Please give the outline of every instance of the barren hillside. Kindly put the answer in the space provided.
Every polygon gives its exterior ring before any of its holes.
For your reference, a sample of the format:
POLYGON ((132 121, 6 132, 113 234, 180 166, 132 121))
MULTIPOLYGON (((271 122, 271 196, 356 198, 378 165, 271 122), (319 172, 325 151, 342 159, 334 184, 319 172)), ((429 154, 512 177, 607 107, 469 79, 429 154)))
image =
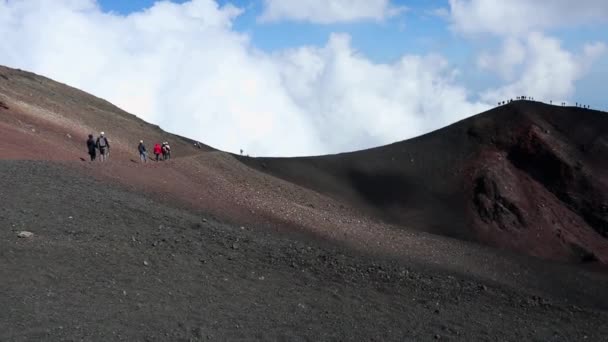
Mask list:
POLYGON ((606 320, 608 278, 604 272, 591 272, 578 263, 606 263, 605 178, 606 120, 601 113, 522 102, 502 107, 417 139, 355 153, 309 158, 242 158, 166 132, 94 96, 31 73, 0 66, 0 196, 0 280, 0 306, 7 308, 0 317, 0 340, 401 340, 522 340, 600 340, 608 334, 602 322, 606 320), (113 145, 109 163, 87 162, 85 136, 104 130, 113 145), (167 162, 139 163, 135 147, 141 138, 151 147, 154 142, 170 141, 174 158, 167 162), (21 231, 33 232, 33 237, 18 238, 21 231))
POLYGON ((418 138, 360 152, 308 158, 274 158, 242 159, 248 165, 335 198, 400 227, 453 237, 543 258, 575 262, 608 263, 608 181, 606 174, 608 146, 608 117, 606 113, 579 108, 558 107, 530 101, 516 101, 418 138))

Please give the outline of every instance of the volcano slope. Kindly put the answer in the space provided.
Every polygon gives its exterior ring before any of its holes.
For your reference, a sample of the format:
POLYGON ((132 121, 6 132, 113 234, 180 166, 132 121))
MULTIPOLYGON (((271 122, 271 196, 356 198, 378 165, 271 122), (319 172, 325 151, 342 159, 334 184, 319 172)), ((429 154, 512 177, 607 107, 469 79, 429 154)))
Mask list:
POLYGON ((608 257, 608 181, 606 156, 608 152, 608 117, 607 113, 579 108, 558 107, 530 101, 517 101, 465 120, 435 132, 414 139, 364 151, 319 157, 242 159, 247 165, 330 196, 398 226, 452 237, 548 259, 577 262, 607 264, 608 257))
MULTIPOLYGON (((0 340, 383 340, 524 340, 600 340, 607 335, 608 276, 566 264, 541 260, 464 241, 410 229, 376 207, 366 207, 333 184, 314 190, 327 175, 318 171, 316 181, 275 177, 264 160, 244 159, 205 146, 195 147, 192 140, 172 135, 90 95, 31 73, 0 67, 0 254, 0 306, 0 340), (169 162, 138 164, 135 148, 141 137, 147 142, 170 140, 176 157, 169 162), (104 129, 112 144, 111 161, 103 164, 86 162, 85 135, 104 129), (19 239, 16 234, 23 229, 35 233, 31 239, 19 239)), ((394 192, 386 191, 387 198, 394 198, 394 192)))
POLYGON ((608 335, 607 313, 597 306, 560 302, 449 274, 426 267, 422 271, 392 259, 371 257, 337 248, 226 224, 190 211, 175 208, 107 183, 92 180, 73 168, 41 161, 1 161, 2 230, 0 234, 0 298, 0 341, 48 340, 126 341, 269 340, 339 340, 416 341, 441 339, 464 340, 599 340, 608 335), (14 233, 22 230, 35 231, 35 237, 19 240, 14 233))

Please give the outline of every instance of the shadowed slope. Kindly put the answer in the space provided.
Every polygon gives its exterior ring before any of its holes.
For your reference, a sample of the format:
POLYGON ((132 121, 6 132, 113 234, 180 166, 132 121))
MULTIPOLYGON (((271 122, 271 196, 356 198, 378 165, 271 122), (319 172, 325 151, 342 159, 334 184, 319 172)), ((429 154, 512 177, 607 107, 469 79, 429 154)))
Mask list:
POLYGON ((608 117, 605 113, 577 108, 551 106, 535 102, 519 101, 495 109, 418 138, 364 151, 327 156, 296 158, 241 158, 242 161, 263 171, 315 190, 350 204, 366 212, 396 225, 515 250, 526 254, 561 260, 608 262, 608 206, 606 173, 608 145, 608 117))

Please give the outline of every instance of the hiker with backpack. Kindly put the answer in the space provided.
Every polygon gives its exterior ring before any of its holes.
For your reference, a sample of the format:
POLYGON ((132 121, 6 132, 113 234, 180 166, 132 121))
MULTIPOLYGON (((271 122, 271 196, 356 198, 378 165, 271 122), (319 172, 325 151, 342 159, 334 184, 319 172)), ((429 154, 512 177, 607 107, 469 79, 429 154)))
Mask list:
POLYGON ((154 160, 159 161, 159 158, 162 152, 162 149, 160 144, 158 143, 157 142, 154 146, 153 152, 155 156, 156 159, 154 160))
POLYGON ((108 139, 105 136, 104 132, 101 132, 99 137, 97 138, 96 145, 100 152, 100 161, 102 162, 106 161, 109 154, 110 147, 108 139))
POLYGON ((92 134, 89 134, 88 139, 86 143, 87 145, 88 153, 90 156, 90 161, 95 161, 96 157, 96 153, 97 145, 92 134))
POLYGON ((169 160, 171 157, 171 150, 169 145, 168 142, 163 142, 162 148, 163 160, 169 160))
POLYGON ((145 163, 146 161, 147 163, 147 151, 145 146, 143 140, 140 140, 140 142, 138 146, 139 156, 140 154, 140 160, 145 163))

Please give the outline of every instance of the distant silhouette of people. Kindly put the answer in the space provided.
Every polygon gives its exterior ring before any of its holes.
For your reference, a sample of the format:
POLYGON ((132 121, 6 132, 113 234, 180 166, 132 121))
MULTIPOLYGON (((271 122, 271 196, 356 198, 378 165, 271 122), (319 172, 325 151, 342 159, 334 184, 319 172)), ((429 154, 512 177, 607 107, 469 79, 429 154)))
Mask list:
POLYGON ((95 161, 96 157, 96 151, 97 147, 96 142, 92 134, 89 134, 87 142, 86 141, 89 156, 91 161, 95 161))
POLYGON ((100 136, 97 138, 96 145, 100 152, 100 161, 102 162, 106 161, 109 153, 110 147, 109 141, 108 140, 104 132, 100 132, 100 136))
POLYGON ((146 161, 147 163, 147 151, 145 146, 143 140, 140 140, 140 142, 138 146, 138 151, 140 156, 140 160, 145 163, 146 161))
POLYGON ((162 153, 162 148, 160 144, 158 143, 157 143, 154 145, 153 152, 155 156, 155 160, 158 161, 159 161, 160 156, 162 153))

